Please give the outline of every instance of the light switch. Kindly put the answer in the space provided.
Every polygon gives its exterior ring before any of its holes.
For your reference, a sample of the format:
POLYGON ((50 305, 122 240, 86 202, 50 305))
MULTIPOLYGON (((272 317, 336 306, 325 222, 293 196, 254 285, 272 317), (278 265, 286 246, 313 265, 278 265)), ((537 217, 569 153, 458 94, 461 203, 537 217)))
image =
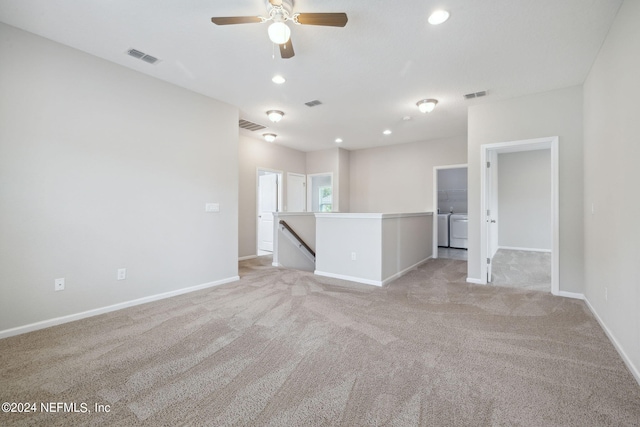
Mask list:
POLYGON ((220 212, 220 208, 219 203, 206 203, 205 206, 205 212, 211 213, 214 212, 220 212))

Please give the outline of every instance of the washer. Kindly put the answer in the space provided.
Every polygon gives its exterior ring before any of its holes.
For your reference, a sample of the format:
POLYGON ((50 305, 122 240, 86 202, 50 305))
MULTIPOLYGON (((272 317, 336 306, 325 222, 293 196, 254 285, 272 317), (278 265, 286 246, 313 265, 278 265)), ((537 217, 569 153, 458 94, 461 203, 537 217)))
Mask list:
POLYGON ((466 213, 459 213, 457 214, 452 214, 450 218, 450 236, 449 243, 450 247, 455 248, 468 249, 468 217, 466 213))
POLYGON ((442 213, 438 215, 438 226, 437 231, 438 247, 449 247, 449 224, 451 213, 442 213))

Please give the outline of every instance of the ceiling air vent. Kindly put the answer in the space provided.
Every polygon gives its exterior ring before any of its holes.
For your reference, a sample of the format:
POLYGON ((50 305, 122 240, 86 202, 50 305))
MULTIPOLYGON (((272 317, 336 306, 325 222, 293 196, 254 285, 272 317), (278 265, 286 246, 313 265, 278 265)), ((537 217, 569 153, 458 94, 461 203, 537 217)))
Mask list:
POLYGON ((150 64, 155 64, 158 60, 158 58, 148 55, 143 52, 139 51, 135 49, 129 49, 127 52, 128 55, 146 62, 150 64))
POLYGON ((482 97, 487 95, 487 91, 481 91, 479 92, 478 92, 466 94, 464 96, 465 99, 472 99, 482 97))
POLYGON ((315 100, 307 102, 304 104, 307 105, 308 107, 312 107, 323 104, 322 103, 322 102, 318 100, 315 100))
POLYGON ((249 120, 240 119, 239 122, 239 127, 246 130, 255 131, 264 129, 267 127, 248 121, 249 120))

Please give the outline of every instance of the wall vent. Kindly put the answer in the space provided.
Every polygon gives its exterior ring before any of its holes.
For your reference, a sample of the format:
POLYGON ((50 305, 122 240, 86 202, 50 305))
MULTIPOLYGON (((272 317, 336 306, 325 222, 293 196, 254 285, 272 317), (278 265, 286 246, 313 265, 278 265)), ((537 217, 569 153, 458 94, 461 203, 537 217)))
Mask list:
POLYGON ((154 64, 159 61, 159 59, 150 55, 144 53, 135 49, 129 49, 127 52, 128 55, 146 62, 150 64, 154 64))
POLYGON ((307 105, 308 107, 312 107, 323 104, 322 103, 322 102, 318 100, 315 100, 307 102, 304 104, 307 105))
POLYGON ((466 94, 464 96, 465 99, 472 99, 485 96, 487 95, 487 91, 481 91, 479 92, 478 92, 466 94))
POLYGON ((249 121, 244 119, 240 119, 239 122, 239 127, 246 130, 255 131, 265 129, 266 127, 249 121))

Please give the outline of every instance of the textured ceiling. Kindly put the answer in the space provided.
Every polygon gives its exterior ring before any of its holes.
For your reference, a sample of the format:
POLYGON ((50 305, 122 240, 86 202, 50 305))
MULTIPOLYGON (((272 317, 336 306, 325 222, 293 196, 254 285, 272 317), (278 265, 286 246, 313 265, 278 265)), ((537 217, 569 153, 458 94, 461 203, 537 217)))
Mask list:
POLYGON ((293 12, 346 12, 349 20, 345 28, 292 25, 292 39, 296 56, 283 61, 267 37, 267 24, 216 26, 209 21, 212 16, 266 15, 265 0, 91 0, 0 0, 0 21, 239 107, 241 118, 268 126, 268 130, 253 132, 242 130, 243 134, 259 137, 266 131, 278 134, 277 143, 307 152, 335 147, 334 138, 343 138, 342 148, 353 149, 466 135, 467 107, 472 105, 582 84, 620 5, 622 0, 411 0, 393 1, 371 0, 296 0, 293 12), (451 18, 439 27, 427 24, 427 16, 438 7, 450 10, 451 18), (419 114, 415 103, 422 98, 438 98, 438 107, 430 114, 419 114), (153 66, 124 54, 132 47, 162 60, 153 66), (287 114, 279 124, 270 124, 264 112, 277 108, 287 114), (462 95, 487 89, 488 97, 468 101, 462 95), (270 81, 274 74, 282 74, 288 81, 279 87, 270 81), (318 99, 324 104, 310 108, 303 103, 318 99), (387 137, 381 133, 387 128, 394 132, 387 137))

